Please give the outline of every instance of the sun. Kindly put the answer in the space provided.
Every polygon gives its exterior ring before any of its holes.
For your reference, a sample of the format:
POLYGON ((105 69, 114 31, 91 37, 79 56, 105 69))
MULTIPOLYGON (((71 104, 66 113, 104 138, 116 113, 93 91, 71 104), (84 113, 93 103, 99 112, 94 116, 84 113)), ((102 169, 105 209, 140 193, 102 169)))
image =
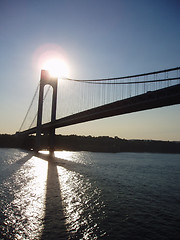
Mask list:
POLYGON ((43 65, 43 69, 48 71, 51 76, 54 77, 61 78, 65 78, 69 76, 69 70, 68 66, 66 62, 59 58, 53 58, 46 60, 43 65))

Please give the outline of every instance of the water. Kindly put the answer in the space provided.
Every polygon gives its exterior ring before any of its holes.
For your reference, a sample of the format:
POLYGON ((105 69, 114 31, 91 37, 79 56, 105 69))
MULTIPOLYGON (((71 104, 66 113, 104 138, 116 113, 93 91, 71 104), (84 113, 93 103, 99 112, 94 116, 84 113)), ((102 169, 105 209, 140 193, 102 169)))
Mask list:
POLYGON ((27 152, 16 149, 0 149, 0 234, 0 239, 118 239, 145 239, 172 240, 180 238, 180 155, 176 154, 123 153, 112 153, 70 152, 65 151, 55 152, 56 158, 49 159, 46 157, 41 158, 27 152))

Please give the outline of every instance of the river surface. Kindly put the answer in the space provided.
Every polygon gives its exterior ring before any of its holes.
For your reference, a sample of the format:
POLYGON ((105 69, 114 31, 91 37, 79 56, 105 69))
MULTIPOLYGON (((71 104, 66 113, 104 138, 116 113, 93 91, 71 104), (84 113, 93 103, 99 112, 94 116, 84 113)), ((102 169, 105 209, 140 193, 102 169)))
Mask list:
POLYGON ((0 239, 72 239, 109 239, 144 240, 148 239, 153 240, 173 240, 180 239, 180 154, 175 154, 125 153, 107 153, 75 152, 63 151, 55 152, 55 157, 33 155, 33 153, 15 149, 0 149, 0 239))

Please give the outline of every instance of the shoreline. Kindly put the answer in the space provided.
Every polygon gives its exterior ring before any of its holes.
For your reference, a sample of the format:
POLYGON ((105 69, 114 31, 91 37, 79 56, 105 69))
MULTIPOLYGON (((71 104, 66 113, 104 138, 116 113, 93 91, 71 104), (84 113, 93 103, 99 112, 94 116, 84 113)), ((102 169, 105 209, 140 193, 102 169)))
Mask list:
MULTIPOLYGON (((180 141, 172 141, 150 140, 128 140, 115 137, 114 138, 106 136, 100 137, 85 136, 67 135, 56 135, 55 138, 54 151, 60 151, 64 150, 69 151, 87 151, 91 152, 114 153, 126 152, 145 153, 159 153, 180 154, 180 141)), ((29 150, 34 149, 35 143, 35 136, 21 136, 4 134, 0 134, 0 148, 19 148, 29 150)), ((41 139, 41 149, 48 149, 49 143, 48 135, 44 135, 41 139)))

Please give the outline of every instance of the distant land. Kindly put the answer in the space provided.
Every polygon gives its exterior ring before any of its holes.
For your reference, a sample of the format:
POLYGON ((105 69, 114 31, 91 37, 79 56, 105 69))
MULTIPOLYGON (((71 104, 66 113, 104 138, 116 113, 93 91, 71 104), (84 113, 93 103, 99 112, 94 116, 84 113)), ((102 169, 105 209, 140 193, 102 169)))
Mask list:
MULTIPOLYGON (((146 140, 130 140, 122 139, 118 137, 114 137, 114 138, 106 136, 95 137, 89 136, 65 135, 55 135, 55 150, 81 151, 102 152, 115 152, 113 153, 120 152, 138 152, 161 153, 180 153, 180 141, 168 141, 146 140)), ((0 148, 20 148, 29 150, 34 148, 35 144, 35 136, 29 136, 23 137, 19 135, 0 134, 0 148)), ((42 149, 48 149, 48 135, 44 135, 42 138, 42 149)))

